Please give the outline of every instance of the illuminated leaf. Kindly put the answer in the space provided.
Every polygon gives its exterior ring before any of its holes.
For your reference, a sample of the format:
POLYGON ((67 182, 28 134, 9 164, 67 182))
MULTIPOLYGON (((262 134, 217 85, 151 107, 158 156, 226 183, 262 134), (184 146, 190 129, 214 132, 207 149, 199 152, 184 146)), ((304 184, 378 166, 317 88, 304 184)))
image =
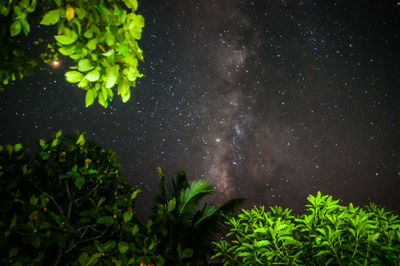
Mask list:
POLYGON ((117 78, 117 72, 116 74, 114 68, 110 68, 109 70, 108 68, 106 79, 107 80, 106 84, 106 88, 110 88, 114 86, 116 82, 117 78))
POLYGON ((88 90, 86 94, 85 100, 86 104, 86 107, 91 106, 94 101, 95 96, 93 90, 88 90))
POLYGON ((94 66, 92 66, 90 60, 88 59, 83 59, 79 61, 78 66, 78 70, 82 72, 86 72, 94 68, 94 66))
POLYGON ((76 83, 80 81, 83 77, 83 74, 77 71, 67 71, 65 75, 68 82, 72 83, 76 83))
POLYGON ((17 35, 21 32, 22 26, 20 21, 18 20, 17 20, 13 22, 10 27, 10 31, 11 37, 13 37, 17 35))
POLYGON ((60 17, 60 9, 55 9, 57 10, 52 10, 45 14, 43 18, 40 23, 40 24, 45 25, 53 25, 57 23, 59 21, 60 17))
POLYGON ((85 79, 87 79, 89 81, 94 82, 98 80, 100 76, 99 70, 97 68, 91 71, 87 74, 85 75, 85 79))
POLYGON ((54 36, 54 37, 60 44, 65 45, 69 45, 75 42, 77 38, 74 36, 58 35, 54 36))

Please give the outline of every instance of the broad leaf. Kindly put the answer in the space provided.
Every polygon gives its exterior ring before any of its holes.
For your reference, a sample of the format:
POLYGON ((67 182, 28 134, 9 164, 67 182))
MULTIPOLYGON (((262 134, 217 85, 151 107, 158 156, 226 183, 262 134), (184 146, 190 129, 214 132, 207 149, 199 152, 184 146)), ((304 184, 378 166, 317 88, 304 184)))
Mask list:
POLYGON ((88 90, 86 94, 85 100, 86 106, 87 107, 91 105, 92 105, 92 104, 94 101, 95 96, 93 90, 88 90))
POLYGON ((71 83, 76 83, 80 81, 83 77, 83 74, 77 71, 68 71, 67 73, 66 71, 65 77, 66 75, 66 80, 71 83))
POLYGON ((96 68, 85 75, 85 79, 87 79, 89 81, 94 82, 98 80, 100 76, 100 73, 98 69, 96 68))
POLYGON ((52 10, 45 14, 43 18, 40 23, 40 24, 45 25, 53 25, 57 23, 59 21, 60 17, 60 9, 55 9, 57 10, 52 10))

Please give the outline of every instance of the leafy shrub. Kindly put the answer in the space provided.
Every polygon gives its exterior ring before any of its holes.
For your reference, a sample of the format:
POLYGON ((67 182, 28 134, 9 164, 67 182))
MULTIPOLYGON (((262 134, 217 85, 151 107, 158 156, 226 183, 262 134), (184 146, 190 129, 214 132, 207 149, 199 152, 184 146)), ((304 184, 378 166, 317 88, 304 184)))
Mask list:
POLYGON ((351 203, 347 206, 338 205, 339 200, 334 200, 328 195, 322 196, 319 191, 316 196, 308 195, 307 213, 297 217, 290 215, 291 210, 276 206, 267 211, 262 207, 244 211, 236 217, 230 218, 225 223, 231 227, 227 237, 232 236, 236 239, 229 241, 222 240, 214 242, 216 254, 212 258, 221 257, 225 265, 235 265, 239 264, 254 265, 266 264, 309 265, 322 265, 326 264, 347 265, 400 265, 400 221, 395 213, 379 207, 371 203, 366 208, 354 207, 351 203))
POLYGON ((149 236, 138 221, 135 212, 135 197, 141 191, 132 187, 120 174, 116 156, 110 149, 106 151, 93 142, 85 143, 84 134, 62 137, 59 130, 50 141, 40 140, 40 148, 31 156, 23 151, 21 144, 0 146, 0 241, 1 265, 118 265, 138 265, 143 262, 163 265, 163 258, 153 253, 157 236, 149 236))

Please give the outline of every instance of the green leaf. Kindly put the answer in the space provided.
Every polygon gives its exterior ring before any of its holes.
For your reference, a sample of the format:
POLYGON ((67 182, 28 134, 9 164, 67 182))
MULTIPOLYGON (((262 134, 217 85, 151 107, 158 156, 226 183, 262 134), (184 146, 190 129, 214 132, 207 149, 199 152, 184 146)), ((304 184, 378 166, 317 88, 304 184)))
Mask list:
POLYGON ((65 73, 66 79, 68 82, 72 83, 76 83, 80 81, 83 77, 83 74, 77 71, 69 71, 65 73))
POLYGON ((125 42, 121 43, 118 49, 118 52, 122 55, 127 55, 129 51, 129 47, 127 46, 125 42))
POLYGON ((9 153, 10 155, 13 151, 13 146, 9 144, 7 144, 6 147, 6 149, 9 153))
POLYGON ((26 37, 30 31, 30 24, 25 20, 21 20, 22 28, 25 35, 26 37))
POLYGON ((192 257, 193 253, 193 250, 189 248, 185 248, 187 249, 184 249, 182 254, 182 258, 188 258, 192 257))
POLYGON ((106 79, 107 80, 106 84, 106 88, 112 88, 115 84, 117 80, 117 77, 118 73, 116 73, 114 68, 110 68, 109 70, 108 68, 106 79))
POLYGON ((72 35, 74 36, 59 35, 55 35, 54 37, 58 43, 62 44, 63 45, 70 45, 76 41, 77 37, 78 36, 72 35))
POLYGON ((52 10, 45 14, 43 18, 40 23, 40 24, 45 25, 53 25, 57 23, 59 21, 60 17, 60 9, 55 9, 57 10, 52 10))
POLYGON ((83 252, 79 257, 79 259, 78 259, 81 266, 82 266, 86 265, 89 259, 89 257, 87 253, 85 252, 83 252))
POLYGON ((77 141, 76 140, 76 144, 77 144, 81 146, 85 144, 84 134, 80 134, 77 141))
POLYGON ((97 221, 97 223, 102 224, 106 224, 104 225, 109 226, 113 224, 114 222, 114 220, 112 216, 102 216, 104 217, 100 217, 97 221))
POLYGON ((76 177, 78 178, 75 178, 74 184, 77 188, 81 188, 85 182, 85 181, 84 177, 80 176, 76 177))
POLYGON ((127 252, 129 248, 129 247, 127 243, 123 241, 122 241, 118 243, 118 249, 121 254, 123 254, 127 252))
POLYGON ((88 260, 85 265, 85 266, 89 266, 94 265, 97 263, 98 259, 99 258, 101 257, 101 253, 96 253, 92 255, 88 260))
POLYGON ((86 106, 87 107, 93 104, 95 96, 93 90, 88 90, 86 94, 85 100, 86 106))
POLYGON ((117 243, 113 240, 110 240, 105 243, 104 244, 104 251, 107 252, 115 248, 116 244, 117 243))
POLYGON ((94 68, 91 63, 89 59, 83 59, 79 61, 78 66, 78 70, 81 72, 86 72, 94 68))
POLYGON ((57 131, 55 138, 56 136, 56 138, 60 138, 60 137, 62 134, 62 130, 58 130, 60 131, 57 131))
POLYGON ((121 96, 123 103, 125 103, 129 100, 131 95, 130 90, 129 88, 126 93, 121 95, 121 96))
POLYGON ((58 50, 60 53, 67 56, 72 54, 74 52, 75 46, 76 45, 70 45, 68 46, 61 46, 58 50))
POLYGON ((131 198, 130 199, 132 200, 136 198, 137 194, 141 192, 141 189, 137 189, 131 194, 131 198))
POLYGON ((31 243, 35 248, 39 248, 41 243, 41 239, 38 237, 36 237, 31 243))
POLYGON ((15 247, 16 248, 12 248, 9 252, 9 258, 11 258, 18 254, 19 249, 15 247))
POLYGON ((88 49, 93 50, 95 50, 97 46, 98 40, 96 38, 92 38, 94 39, 89 40, 87 44, 88 49))
POLYGON ((40 139, 39 143, 43 150, 45 148, 46 142, 44 139, 40 139))
POLYGON ((10 27, 10 33, 11 37, 13 37, 17 35, 21 32, 22 26, 21 22, 18 20, 17 20, 13 22, 10 27))
POLYGON ((133 212, 130 208, 129 210, 124 212, 123 217, 125 223, 126 223, 131 220, 131 219, 133 215, 133 212))
POLYGON ((139 227, 136 223, 134 227, 133 227, 131 232, 133 236, 135 236, 139 230, 139 227))
POLYGON ((22 145, 19 143, 14 145, 14 150, 17 152, 21 150, 22 149, 22 145))
POLYGON ((100 73, 98 69, 96 68, 85 75, 85 79, 90 80, 88 81, 94 82, 98 80, 100 76, 100 73))
POLYGON ((137 0, 123 0, 127 7, 133 9, 133 11, 136 11, 138 6, 138 4, 137 0))
POLYGON ((167 212, 170 212, 175 209, 176 205, 176 199, 175 197, 173 198, 172 199, 168 201, 167 212))

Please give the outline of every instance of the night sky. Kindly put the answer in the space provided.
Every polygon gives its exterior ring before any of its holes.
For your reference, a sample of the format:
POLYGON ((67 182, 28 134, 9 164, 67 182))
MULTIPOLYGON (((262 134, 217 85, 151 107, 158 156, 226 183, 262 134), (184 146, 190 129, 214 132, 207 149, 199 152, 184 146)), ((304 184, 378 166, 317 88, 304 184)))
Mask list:
POLYGON ((64 133, 72 133, 77 129, 88 132, 87 137, 116 152, 129 181, 143 190, 138 205, 143 214, 159 190, 156 167, 160 166, 169 177, 179 169, 187 170, 189 180, 204 178, 215 184, 217 192, 213 200, 217 202, 238 196, 248 198, 245 208, 257 205, 278 205, 294 209, 297 213, 303 210, 307 195, 318 191, 357 205, 364 205, 371 201, 400 210, 400 1, 375 1, 289 1, 265 0, 245 1, 223 0, 208 1, 170 0, 139 0, 138 13, 145 17, 146 23, 140 44, 144 52, 144 61, 139 68, 144 75, 133 89, 131 101, 124 104, 117 96, 106 110, 97 104, 85 109, 85 92, 64 80, 64 74, 69 64, 65 58, 51 76, 45 71, 8 86, 0 97, 0 140, 1 144, 18 142, 32 150, 40 138, 48 138, 52 132, 62 129, 64 133))

